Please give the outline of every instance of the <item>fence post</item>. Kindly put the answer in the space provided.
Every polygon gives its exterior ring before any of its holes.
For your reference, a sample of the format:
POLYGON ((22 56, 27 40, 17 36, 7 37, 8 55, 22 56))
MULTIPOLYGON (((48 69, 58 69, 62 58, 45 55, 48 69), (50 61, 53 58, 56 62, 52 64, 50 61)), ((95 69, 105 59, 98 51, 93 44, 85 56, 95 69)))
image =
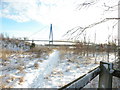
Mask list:
POLYGON ((112 71, 113 64, 111 63, 100 62, 100 69, 99 80, 99 84, 98 88, 111 88, 112 90, 112 73, 111 75, 112 71))

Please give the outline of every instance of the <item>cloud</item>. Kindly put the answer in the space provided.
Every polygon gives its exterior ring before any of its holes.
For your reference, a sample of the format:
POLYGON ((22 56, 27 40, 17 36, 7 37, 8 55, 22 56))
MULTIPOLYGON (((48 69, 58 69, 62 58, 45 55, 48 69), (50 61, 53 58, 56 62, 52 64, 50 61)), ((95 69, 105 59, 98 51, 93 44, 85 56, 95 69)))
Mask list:
POLYGON ((34 20, 44 24, 54 23, 57 24, 65 24, 72 25, 76 23, 76 24, 87 24, 83 21, 90 20, 88 21, 92 21, 96 20, 95 13, 98 17, 100 16, 100 12, 97 12, 101 9, 93 7, 92 10, 83 10, 81 14, 81 12, 76 10, 76 6, 81 2, 78 2, 78 0, 58 0, 26 0, 2 0, 2 17, 10 18, 11 19, 15 20, 19 22, 24 22, 32 20, 34 20), (93 18, 94 20, 91 20, 91 16, 93 18), (89 12, 89 16, 88 14, 89 12), (81 22, 82 20, 82 23, 81 22))
MULTIPOLYGON (((26 22, 32 20, 39 22, 43 24, 50 25, 48 24, 53 23, 54 27, 58 30, 54 32, 56 33, 60 33, 62 35, 61 33, 65 33, 68 30, 74 27, 78 26, 82 26, 84 27, 95 22, 100 21, 100 19, 102 19, 108 17, 115 17, 118 15, 115 13, 110 13, 112 12, 105 14, 107 15, 102 15, 103 13, 103 7, 102 10, 100 6, 103 5, 104 2, 107 2, 107 5, 109 5, 113 4, 113 1, 114 1, 115 4, 115 1, 107 0, 106 1, 102 0, 91 0, 94 1, 100 1, 96 5, 91 7, 87 9, 86 8, 79 11, 78 9, 77 11, 77 6, 84 2, 84 0, 2 0, 1 5, 2 3, 2 17, 4 17, 12 19, 18 22, 26 22)), ((86 0, 87 2, 92 1, 90 0, 86 0)))
POLYGON ((24 22, 28 21, 32 19, 34 19, 34 18, 33 14, 32 14, 33 13, 34 13, 36 14, 37 10, 36 12, 37 8, 38 7, 34 4, 37 3, 33 0, 29 0, 31 1, 29 3, 28 0, 20 1, 16 0, 12 0, 8 1, 9 0, 3 0, 1 4, 2 4, 2 17, 10 18, 11 19, 15 20, 19 22, 24 22), (28 13, 31 11, 32 12, 32 13, 31 13, 28 13), (28 14, 30 14, 32 15, 30 15, 28 14))
POLYGON ((69 0, 69 4, 63 0, 60 1, 56 0, 19 0, 21 1, 15 0, 3 0, 1 4, 2 4, 2 17, 10 18, 11 19, 15 20, 19 22, 25 22, 30 20, 34 20, 45 24, 45 23, 47 24, 51 22, 55 22, 56 23, 58 21, 62 21, 58 19, 61 18, 62 20, 66 20, 66 18, 72 14, 70 11, 72 8, 68 6, 72 5, 71 6, 73 5, 71 4, 70 3, 71 2, 73 2, 73 0, 69 0))

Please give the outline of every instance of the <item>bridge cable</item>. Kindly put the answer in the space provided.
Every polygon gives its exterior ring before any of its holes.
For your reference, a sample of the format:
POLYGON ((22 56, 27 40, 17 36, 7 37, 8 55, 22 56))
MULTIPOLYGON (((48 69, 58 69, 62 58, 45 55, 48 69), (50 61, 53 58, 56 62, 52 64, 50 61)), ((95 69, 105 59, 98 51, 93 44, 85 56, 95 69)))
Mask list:
POLYGON ((45 27, 42 27, 39 31, 35 32, 29 36, 28 37, 28 38, 36 34, 39 34, 37 33, 45 29, 47 26, 43 26, 45 27))

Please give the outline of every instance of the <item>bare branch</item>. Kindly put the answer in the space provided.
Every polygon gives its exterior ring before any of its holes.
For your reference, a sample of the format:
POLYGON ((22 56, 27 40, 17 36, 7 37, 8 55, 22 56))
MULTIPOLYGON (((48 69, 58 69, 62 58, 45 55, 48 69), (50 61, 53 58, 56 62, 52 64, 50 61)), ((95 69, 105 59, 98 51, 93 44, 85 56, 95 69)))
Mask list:
POLYGON ((118 5, 109 6, 107 5, 106 4, 105 2, 103 6, 106 8, 105 11, 115 11, 117 9, 114 9, 118 7, 118 5))
POLYGON ((118 22, 119 21, 115 22, 115 25, 114 23, 112 27, 114 30, 115 26, 119 23, 118 22))
POLYGON ((96 4, 99 0, 92 0, 94 1, 90 0, 92 1, 85 1, 84 3, 80 4, 77 5, 77 9, 81 10, 83 8, 89 8, 91 6, 96 4))
MULTIPOLYGON (((78 26, 70 30, 68 30, 68 31, 64 36, 68 35, 69 40, 70 39, 74 39, 72 38, 77 39, 78 39, 83 32, 88 29, 92 28, 97 25, 101 24, 110 20, 116 20, 120 19, 120 18, 106 18, 100 21, 89 25, 85 27, 82 27, 78 26), (77 35, 73 35, 76 33, 77 33, 77 35)), ((115 23, 115 25, 116 25, 116 24, 115 23)))

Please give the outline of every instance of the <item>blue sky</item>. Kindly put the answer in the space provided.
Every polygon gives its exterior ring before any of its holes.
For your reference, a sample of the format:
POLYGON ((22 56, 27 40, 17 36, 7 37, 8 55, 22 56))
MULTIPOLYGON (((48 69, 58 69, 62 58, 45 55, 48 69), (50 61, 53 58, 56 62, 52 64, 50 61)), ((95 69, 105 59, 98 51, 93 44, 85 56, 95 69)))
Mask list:
POLYGON ((41 26, 44 26, 39 23, 34 21, 22 22, 18 22, 14 20, 7 18, 2 18, 2 28, 5 30, 2 32, 6 31, 4 32, 11 31, 15 31, 19 30, 23 31, 27 30, 25 31, 33 31, 37 30, 41 28, 41 26))
MULTIPOLYGON (((107 3, 107 5, 116 5, 117 3, 116 1, 106 0, 107 1, 101 0, 91 0, 19 0, 21 1, 15 0, 2 0, 2 3, 0 3, 2 7, 0 7, 1 10, 0 15, 0 33, 3 32, 8 33, 12 38, 12 36, 19 37, 27 37, 30 39, 48 39, 49 35, 49 27, 52 22, 53 26, 53 29, 54 39, 66 39, 63 36, 67 31, 77 26, 85 27, 91 24, 99 21, 105 18, 112 17, 117 17, 117 11, 112 12, 104 12, 105 9, 107 9, 103 7, 104 3, 107 3), (79 5, 85 1, 89 2, 91 1, 95 1, 96 4, 88 8, 84 7, 80 10, 78 9, 78 5, 79 5), (28 36, 33 35, 30 37, 28 36)), ((86 31, 87 34, 87 38, 89 38, 93 41, 94 41, 94 37, 95 31, 97 34, 97 41, 100 42, 106 42, 107 39, 109 34, 113 33, 113 37, 116 38, 117 36, 117 28, 113 31, 111 25, 112 25, 117 22, 116 21, 112 21, 106 23, 90 29, 86 31), (108 28, 109 26, 109 30, 108 32, 108 28), (102 39, 101 37, 102 35, 102 39)), ((78 40, 82 39, 83 36, 80 36, 82 37, 78 40)), ((112 9, 117 9, 116 7, 112 9)))
POLYGON ((22 22, 18 22, 14 20, 7 18, 1 18, 2 22, 2 25, 0 27, 0 32, 4 33, 8 33, 6 34, 10 35, 10 37, 14 36, 18 37, 22 37, 20 36, 24 37, 22 36, 27 37, 31 35, 31 34, 36 32, 39 31, 40 31, 44 26, 47 30, 49 26, 45 25, 42 25, 42 24, 35 21, 30 20, 32 21, 22 22), (27 34, 25 33, 24 35, 24 32, 29 32, 27 34), (19 31, 18 32, 18 33, 15 32, 19 31))

